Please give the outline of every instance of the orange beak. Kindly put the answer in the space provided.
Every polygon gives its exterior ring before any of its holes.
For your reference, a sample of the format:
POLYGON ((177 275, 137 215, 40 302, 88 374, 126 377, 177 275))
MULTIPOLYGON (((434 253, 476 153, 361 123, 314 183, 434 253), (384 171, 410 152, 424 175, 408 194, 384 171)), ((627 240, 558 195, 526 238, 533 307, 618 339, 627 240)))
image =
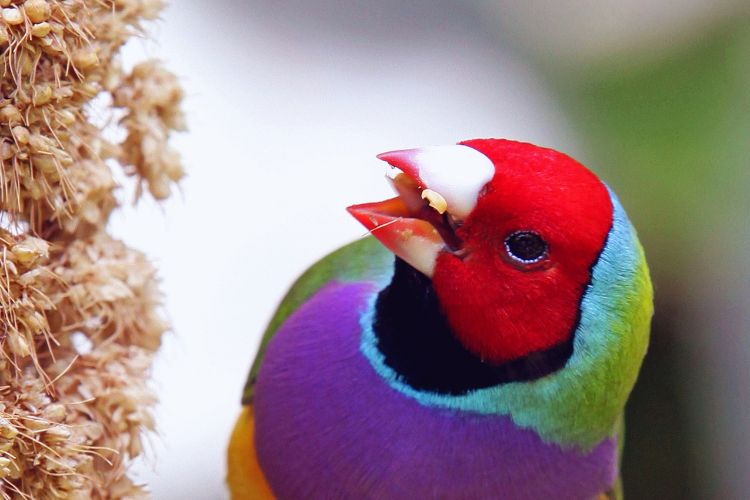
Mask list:
POLYGON ((453 145, 387 152, 377 156, 400 171, 391 181, 399 196, 382 202, 361 204, 348 207, 348 211, 361 223, 385 246, 392 252, 428 277, 432 276, 438 255, 442 251, 458 251, 462 243, 454 231, 469 214, 477 202, 481 189, 494 176, 494 165, 489 159, 477 150, 461 145, 453 145))
POLYGON ((406 202, 400 197, 395 197, 384 201, 351 206, 346 209, 361 223, 387 248, 417 270, 428 276, 432 275, 437 255, 446 245, 435 227, 425 220, 414 217, 413 212, 409 210, 406 202))

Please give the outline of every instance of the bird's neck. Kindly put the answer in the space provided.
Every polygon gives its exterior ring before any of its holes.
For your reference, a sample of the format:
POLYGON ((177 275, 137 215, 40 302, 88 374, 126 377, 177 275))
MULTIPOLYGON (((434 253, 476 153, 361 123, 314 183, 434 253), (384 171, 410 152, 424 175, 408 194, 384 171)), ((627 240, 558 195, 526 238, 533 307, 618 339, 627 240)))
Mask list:
POLYGON ((469 351, 458 341, 441 309, 440 303, 430 279, 397 257, 391 283, 380 292, 377 299, 373 329, 377 339, 377 347, 383 355, 385 364, 397 372, 401 379, 416 390, 458 395, 478 389, 513 381, 531 380, 546 375, 564 366, 572 351, 572 342, 568 343, 512 361, 497 365, 487 363, 479 356, 469 351))

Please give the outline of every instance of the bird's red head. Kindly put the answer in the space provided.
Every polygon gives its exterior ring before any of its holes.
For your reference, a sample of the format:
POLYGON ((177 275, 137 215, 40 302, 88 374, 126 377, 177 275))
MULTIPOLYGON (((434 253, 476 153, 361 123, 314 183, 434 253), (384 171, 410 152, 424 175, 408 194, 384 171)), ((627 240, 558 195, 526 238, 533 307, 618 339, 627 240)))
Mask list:
POLYGON ((500 364, 553 348, 570 340, 577 325, 581 300, 591 278, 591 271, 605 244, 612 221, 613 208, 607 187, 592 173, 573 159, 553 150, 506 140, 483 139, 464 142, 460 145, 385 153, 379 157, 402 172, 393 179, 399 197, 383 202, 349 207, 350 212, 386 246, 412 266, 430 277, 442 309, 455 335, 464 347, 488 363, 500 364))

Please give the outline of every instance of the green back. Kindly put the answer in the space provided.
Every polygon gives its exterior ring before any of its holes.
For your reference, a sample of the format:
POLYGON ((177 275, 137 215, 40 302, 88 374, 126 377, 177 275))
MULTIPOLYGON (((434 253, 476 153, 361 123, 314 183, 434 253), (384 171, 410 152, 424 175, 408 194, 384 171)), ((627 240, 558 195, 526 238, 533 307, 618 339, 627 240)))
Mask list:
POLYGON ((321 259, 301 275, 288 291, 275 312, 262 337, 258 352, 251 368, 243 393, 242 404, 251 404, 253 397, 254 383, 261 365, 268 344, 285 320, 321 288, 332 281, 347 282, 365 280, 379 280, 388 276, 393 264, 394 255, 386 249, 371 235, 340 248, 321 259))

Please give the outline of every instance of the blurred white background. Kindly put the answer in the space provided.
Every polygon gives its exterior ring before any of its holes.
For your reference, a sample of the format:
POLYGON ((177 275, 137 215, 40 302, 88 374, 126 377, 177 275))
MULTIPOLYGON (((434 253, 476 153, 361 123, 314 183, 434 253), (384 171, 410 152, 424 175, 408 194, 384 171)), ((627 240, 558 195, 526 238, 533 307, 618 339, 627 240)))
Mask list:
POLYGON ((138 478, 150 485, 156 499, 224 498, 225 445, 238 410, 241 391, 261 333, 279 299, 296 276, 320 256, 363 234, 362 228, 344 212, 346 205, 379 199, 390 194, 375 154, 387 150, 446 143, 477 137, 506 137, 553 147, 585 161, 588 154, 576 140, 553 92, 523 52, 534 51, 551 65, 605 58, 620 49, 665 43, 665 38, 688 39, 695 28, 731 14, 742 1, 685 1, 671 10, 644 0, 625 2, 583 2, 574 9, 552 1, 520 2, 456 2, 444 0, 325 1, 223 0, 219 1, 173 0, 160 22, 149 28, 156 42, 136 42, 126 47, 127 64, 148 57, 164 58, 186 88, 185 108, 190 131, 173 139, 189 173, 179 194, 162 207, 147 199, 134 209, 127 206, 113 217, 112 232, 148 254, 158 264, 174 333, 167 336, 153 378, 161 400, 157 413, 159 428, 148 461, 137 464, 138 478), (556 22, 538 23, 543 13, 556 22))
POLYGON ((184 82, 189 132, 173 141, 184 157, 188 175, 175 199, 160 207, 148 200, 134 209, 129 207, 113 216, 112 231, 156 260, 175 333, 167 337, 155 370, 155 382, 161 401, 158 411, 159 432, 150 462, 139 467, 139 478, 151 485, 156 499, 224 498, 225 445, 238 410, 241 392, 260 335, 275 306, 293 279, 317 258, 364 233, 362 228, 343 209, 350 204, 381 199, 391 193, 383 177, 385 167, 374 155, 387 150, 453 142, 481 136, 509 137, 571 149, 564 122, 537 76, 520 61, 497 49, 487 34, 477 28, 476 12, 448 2, 415 4, 411 10, 400 7, 369 12, 364 5, 330 7, 322 12, 303 2, 173 2, 153 32, 157 43, 138 42, 128 47, 127 62, 147 56, 163 58, 184 82))

